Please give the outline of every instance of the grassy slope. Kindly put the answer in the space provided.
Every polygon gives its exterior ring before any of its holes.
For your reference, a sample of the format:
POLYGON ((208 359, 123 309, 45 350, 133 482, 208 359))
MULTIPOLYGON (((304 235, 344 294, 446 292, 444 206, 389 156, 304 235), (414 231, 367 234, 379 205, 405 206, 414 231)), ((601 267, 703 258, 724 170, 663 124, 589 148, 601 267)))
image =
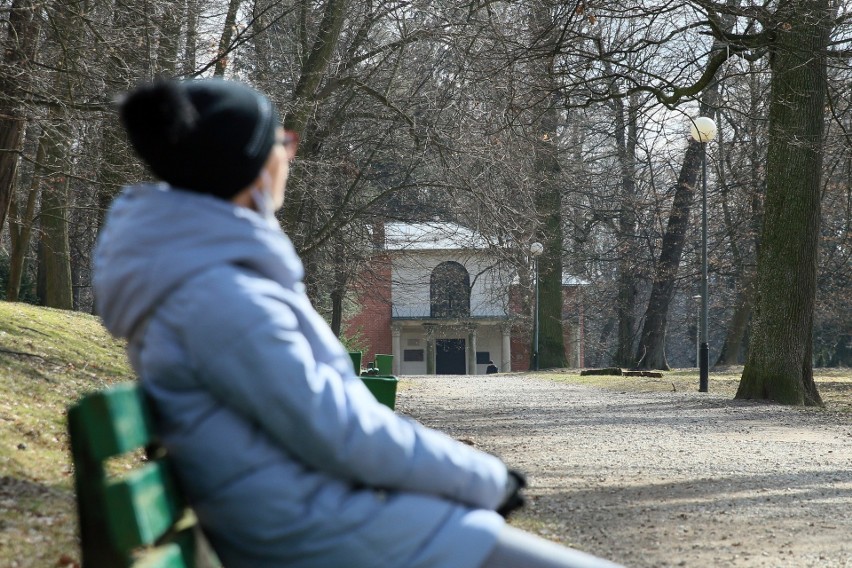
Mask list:
MULTIPOLYGON (((23 567, 75 566, 79 559, 76 537, 76 516, 72 486, 73 480, 65 428, 65 408, 84 393, 132 378, 121 343, 113 340, 94 317, 84 314, 54 310, 0 301, 0 567, 23 567)), ((580 376, 572 372, 561 373, 541 372, 543 377, 623 391, 697 390, 698 378, 696 370, 665 373, 664 378, 580 376)), ((820 390, 830 409, 852 411, 852 374, 847 370, 819 370, 817 378, 820 390)), ((733 396, 739 375, 738 370, 711 373, 710 391, 733 396)))
MULTIPOLYGON (((697 392, 699 383, 698 369, 680 369, 664 373, 662 378, 623 376, 604 376, 596 375, 580 376, 572 370, 565 372, 541 372, 540 376, 555 380, 587 385, 620 392, 669 392, 675 390, 681 392, 697 392)), ((826 410, 852 413, 852 370, 844 368, 835 369, 819 368, 814 370, 814 377, 826 410)), ((709 392, 734 398, 742 372, 742 367, 732 367, 728 369, 711 371, 709 375, 709 392)))
POLYGON ((65 426, 65 409, 84 393, 133 377, 121 344, 111 338, 96 319, 89 315, 0 301, 0 566, 25 567, 73 566, 79 557, 75 538, 76 522, 72 485, 73 480, 65 426))

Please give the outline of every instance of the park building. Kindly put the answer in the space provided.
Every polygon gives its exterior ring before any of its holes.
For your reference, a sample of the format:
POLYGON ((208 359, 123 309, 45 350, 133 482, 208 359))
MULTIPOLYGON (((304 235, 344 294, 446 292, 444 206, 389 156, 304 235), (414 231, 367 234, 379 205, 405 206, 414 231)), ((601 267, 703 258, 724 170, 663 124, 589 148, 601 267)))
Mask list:
MULTIPOLYGON (((394 375, 456 374, 461 375, 484 374, 490 360, 502 371, 521 371, 530 369, 530 348, 532 340, 532 307, 529 293, 523 291, 517 269, 509 260, 508 251, 471 230, 453 223, 433 221, 418 223, 394 223, 378 224, 372 228, 374 254, 362 271, 355 288, 357 313, 347 321, 347 333, 357 338, 365 351, 363 361, 368 363, 375 353, 394 354, 394 375)), ((582 280, 565 276, 563 280, 563 328, 567 359, 572 367, 583 367, 583 337, 582 280)))

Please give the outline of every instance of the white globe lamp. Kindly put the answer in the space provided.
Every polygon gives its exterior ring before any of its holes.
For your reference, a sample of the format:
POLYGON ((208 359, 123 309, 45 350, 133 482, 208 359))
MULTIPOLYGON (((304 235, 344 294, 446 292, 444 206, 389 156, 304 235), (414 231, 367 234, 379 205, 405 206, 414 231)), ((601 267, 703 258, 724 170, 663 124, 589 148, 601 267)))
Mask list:
POLYGON ((694 140, 698 142, 705 143, 714 139, 717 133, 717 128, 715 122, 710 117, 698 117, 691 122, 691 135, 694 140))

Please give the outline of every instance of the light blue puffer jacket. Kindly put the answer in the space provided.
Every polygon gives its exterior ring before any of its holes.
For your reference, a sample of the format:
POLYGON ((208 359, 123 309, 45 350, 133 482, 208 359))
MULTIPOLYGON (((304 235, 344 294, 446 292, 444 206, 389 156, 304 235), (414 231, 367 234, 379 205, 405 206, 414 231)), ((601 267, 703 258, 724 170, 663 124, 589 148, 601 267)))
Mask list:
POLYGON ((227 567, 396 568, 476 568, 488 557, 503 522, 493 510, 503 497, 507 473, 503 462, 402 417, 376 402, 352 371, 349 356, 308 300, 302 282, 303 268, 288 238, 256 213, 217 198, 171 189, 163 185, 142 185, 127 189, 112 207, 96 248, 94 284, 97 310, 112 334, 128 339, 128 356, 156 410, 158 432, 174 459, 180 479, 212 543, 227 567))

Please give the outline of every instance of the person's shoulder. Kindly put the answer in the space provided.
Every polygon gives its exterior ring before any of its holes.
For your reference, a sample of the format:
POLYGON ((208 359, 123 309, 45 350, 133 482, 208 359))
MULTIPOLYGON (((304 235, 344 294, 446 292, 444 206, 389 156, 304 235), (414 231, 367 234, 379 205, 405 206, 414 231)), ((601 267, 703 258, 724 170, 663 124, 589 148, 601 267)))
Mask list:
POLYGON ((275 321, 277 325, 292 328, 297 326, 296 318, 286 298, 291 293, 275 281, 237 265, 221 264, 200 272, 185 282, 173 297, 171 303, 181 308, 185 325, 191 328, 228 331, 228 335, 261 322, 275 321))

